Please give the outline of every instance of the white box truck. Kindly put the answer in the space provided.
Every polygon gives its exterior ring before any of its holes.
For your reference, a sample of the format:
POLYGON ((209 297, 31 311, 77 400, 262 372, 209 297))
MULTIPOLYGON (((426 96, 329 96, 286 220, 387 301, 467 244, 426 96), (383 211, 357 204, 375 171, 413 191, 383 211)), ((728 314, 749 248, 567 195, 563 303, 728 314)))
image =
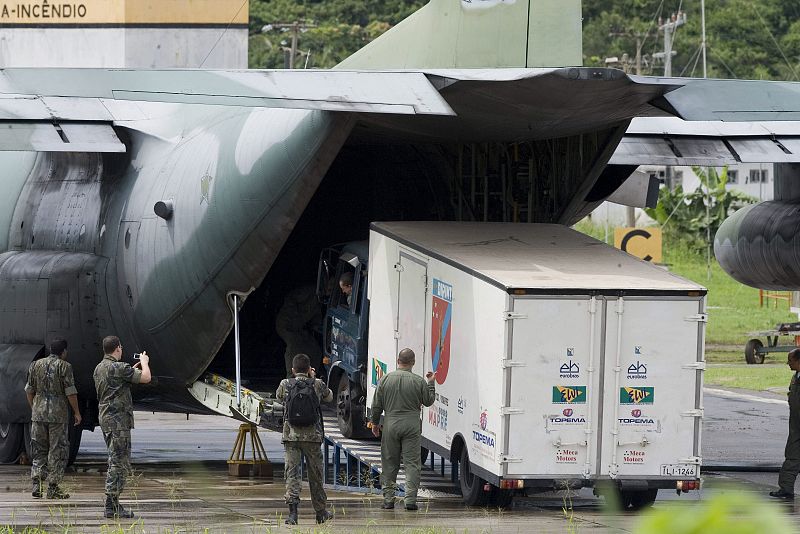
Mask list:
POLYGON ((369 305, 367 407, 383 374, 396 368, 396 353, 408 346, 416 352, 416 374, 436 369, 436 403, 422 411, 423 446, 459 465, 459 481, 465 502, 472 505, 507 505, 514 489, 547 490, 606 485, 618 491, 624 506, 636 508, 652 503, 660 487, 683 491, 699 488, 700 442, 706 289, 564 226, 539 224, 432 222, 395 222, 371 224, 367 286, 369 305))

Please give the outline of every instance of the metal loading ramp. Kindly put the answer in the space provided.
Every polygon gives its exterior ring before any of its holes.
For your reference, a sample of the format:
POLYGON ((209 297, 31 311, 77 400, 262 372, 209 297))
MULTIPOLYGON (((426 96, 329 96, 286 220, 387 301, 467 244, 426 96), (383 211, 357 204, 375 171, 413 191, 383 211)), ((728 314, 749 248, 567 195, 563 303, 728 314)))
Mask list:
MULTIPOLYGON (((333 489, 348 491, 380 493, 381 447, 379 440, 357 440, 344 437, 340 432, 335 410, 323 408, 323 419, 325 434, 323 445, 323 464, 324 483, 333 489)), ((202 379, 195 382, 189 389, 192 396, 211 411, 281 433, 283 424, 283 406, 274 399, 271 392, 257 392, 244 388, 240 388, 241 404, 237 406, 235 382, 214 373, 207 373, 202 379)), ((418 496, 424 498, 455 496, 459 494, 458 471, 447 459, 429 452, 423 465, 418 496)), ((405 471, 402 466, 397 478, 398 495, 403 495, 405 487, 405 471)))
MULTIPOLYGON (((381 453, 381 445, 379 440, 357 440, 344 437, 339 430, 336 414, 331 410, 323 410, 323 417, 325 432, 323 447, 324 466, 323 467, 325 484, 337 490, 380 493, 381 453)), ((418 497, 428 498, 459 495, 458 470, 447 459, 429 452, 422 467, 418 497)), ((402 466, 397 478, 398 495, 404 495, 406 471, 402 466)))

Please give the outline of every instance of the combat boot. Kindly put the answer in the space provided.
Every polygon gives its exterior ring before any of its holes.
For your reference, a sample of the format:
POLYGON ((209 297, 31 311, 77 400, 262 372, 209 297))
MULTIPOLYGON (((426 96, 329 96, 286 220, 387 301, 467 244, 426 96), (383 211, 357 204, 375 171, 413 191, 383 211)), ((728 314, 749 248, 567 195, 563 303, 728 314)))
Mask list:
POLYGON ((289 506, 289 514, 285 520, 285 524, 290 525, 296 525, 298 522, 298 503, 291 503, 287 506, 289 506))
POLYGON ((47 499, 67 499, 71 496, 64 491, 56 484, 51 484, 48 486, 47 495, 47 499))
POLYGON ((317 524, 321 524, 326 522, 334 517, 334 513, 328 510, 324 510, 316 513, 316 520, 317 524))
POLYGON ((42 497, 42 481, 38 478, 33 478, 32 481, 32 491, 31 493, 32 497, 37 498, 37 499, 42 497))
POLYGON ((116 518, 120 519, 124 518, 126 519, 133 518, 134 516, 133 512, 125 509, 119 502, 118 497, 114 497, 107 495, 106 498, 104 516, 106 518, 116 518))

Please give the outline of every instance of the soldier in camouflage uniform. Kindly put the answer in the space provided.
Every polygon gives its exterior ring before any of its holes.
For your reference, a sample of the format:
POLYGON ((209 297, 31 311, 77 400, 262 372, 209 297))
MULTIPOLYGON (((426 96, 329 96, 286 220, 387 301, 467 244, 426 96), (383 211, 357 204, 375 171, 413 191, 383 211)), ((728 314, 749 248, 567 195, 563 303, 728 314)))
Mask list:
POLYGON ((94 379, 99 405, 100 424, 109 455, 105 491, 106 496, 104 517, 133 518, 133 513, 123 508, 118 501, 127 477, 130 473, 131 430, 134 426, 133 407, 130 388, 132 384, 145 384, 151 381, 148 355, 143 351, 140 356, 140 361, 133 366, 121 361, 123 351, 119 338, 115 336, 109 336, 103 339, 104 358, 94 369, 94 379))
MULTIPOLYGON (((290 525, 297 524, 301 485, 301 466, 302 456, 305 456, 312 503, 315 510, 317 523, 323 523, 333 517, 332 513, 326 510, 327 497, 323 487, 322 474, 323 461, 321 450, 323 431, 321 417, 314 426, 302 427, 294 427, 285 417, 282 440, 285 448, 285 469, 286 491, 285 496, 290 512, 285 522, 290 525)), ((315 369, 311 367, 309 357, 304 354, 297 354, 293 360, 292 370, 296 380, 314 380, 314 390, 321 401, 328 402, 333 401, 333 393, 322 380, 316 379, 315 369)), ((276 392, 276 398, 283 403, 287 397, 290 383, 288 379, 283 379, 276 392)))
POLYGON ((795 494, 794 490, 796 479, 800 470, 800 349, 794 349, 788 353, 787 364, 794 373, 791 380, 788 393, 789 413, 789 432, 785 449, 785 460, 781 468, 778 479, 779 490, 768 493, 772 497, 787 500, 794 500, 795 494))
POLYGON ((426 373, 427 381, 412 372, 415 362, 415 355, 412 349, 406 348, 399 353, 397 360, 397 370, 382 376, 374 396, 370 414, 370 418, 373 434, 377 437, 383 432, 381 443, 381 460, 382 468, 381 479, 384 501, 382 508, 393 509, 396 490, 396 478, 399 471, 401 456, 406 472, 405 505, 407 510, 417 510, 416 498, 419 485, 421 465, 421 430, 420 405, 431 406, 435 399, 435 372, 426 373), (384 422, 380 425, 381 415, 385 411, 384 422))
POLYGON ((68 419, 67 401, 73 410, 75 426, 81 425, 81 417, 77 402, 77 393, 71 364, 65 360, 67 353, 67 341, 58 338, 53 340, 50 346, 50 355, 31 364, 25 389, 32 412, 31 433, 32 464, 31 475, 33 485, 32 494, 33 498, 42 498, 42 484, 46 479, 48 483, 47 498, 54 499, 66 499, 70 496, 59 487, 68 459, 67 425, 68 419))

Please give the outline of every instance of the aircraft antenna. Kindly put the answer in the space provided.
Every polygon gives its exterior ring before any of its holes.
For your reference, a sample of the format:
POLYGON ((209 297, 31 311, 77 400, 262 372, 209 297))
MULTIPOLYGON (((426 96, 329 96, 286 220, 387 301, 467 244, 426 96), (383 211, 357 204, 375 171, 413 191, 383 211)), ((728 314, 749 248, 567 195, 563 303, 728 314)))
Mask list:
POLYGON ((207 60, 222 38, 223 37, 246 4, 247 4, 248 0, 243 0, 243 1, 239 8, 233 16, 222 32, 218 37, 216 41, 204 58, 202 62, 200 63, 199 68, 202 68, 207 60))

